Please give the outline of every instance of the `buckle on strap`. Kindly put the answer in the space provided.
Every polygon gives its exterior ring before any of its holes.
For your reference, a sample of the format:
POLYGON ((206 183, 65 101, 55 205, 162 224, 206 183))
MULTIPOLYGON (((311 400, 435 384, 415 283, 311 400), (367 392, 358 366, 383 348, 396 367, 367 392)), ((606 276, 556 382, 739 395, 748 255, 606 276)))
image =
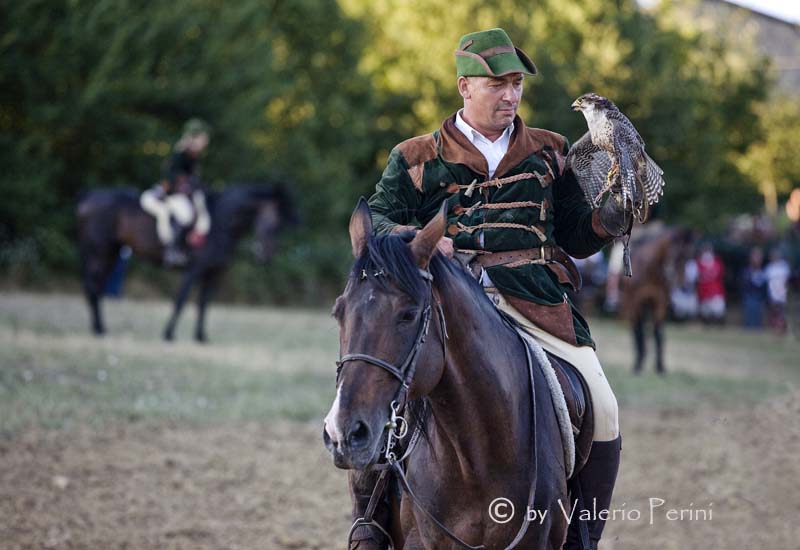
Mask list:
POLYGON ((545 264, 552 260, 547 258, 545 246, 540 244, 539 251, 539 258, 533 258, 531 263, 538 264, 545 264))
POLYGON ((471 266, 476 264, 484 268, 488 268, 496 266, 516 267, 530 264, 549 265, 551 269, 558 269, 563 271, 569 280, 569 284, 577 291, 581 289, 581 278, 580 273, 571 258, 558 246, 542 244, 536 248, 499 252, 493 252, 483 251, 472 259, 471 266))

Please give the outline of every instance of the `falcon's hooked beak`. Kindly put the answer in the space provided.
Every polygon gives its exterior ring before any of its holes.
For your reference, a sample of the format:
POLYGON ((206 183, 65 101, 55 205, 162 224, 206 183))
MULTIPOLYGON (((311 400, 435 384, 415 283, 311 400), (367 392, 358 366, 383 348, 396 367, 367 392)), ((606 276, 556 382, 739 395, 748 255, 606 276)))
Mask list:
POLYGON ((578 111, 582 110, 582 100, 578 99, 573 102, 571 106, 573 111, 578 111))

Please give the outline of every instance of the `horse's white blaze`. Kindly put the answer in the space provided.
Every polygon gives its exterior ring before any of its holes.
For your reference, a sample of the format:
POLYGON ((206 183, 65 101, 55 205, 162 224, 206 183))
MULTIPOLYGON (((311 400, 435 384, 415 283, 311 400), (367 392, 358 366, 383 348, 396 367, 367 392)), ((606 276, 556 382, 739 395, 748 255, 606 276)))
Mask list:
POLYGON ((332 405, 330 410, 324 420, 325 429, 332 441, 338 443, 344 440, 344 434, 342 428, 339 423, 339 406, 341 387, 337 388, 336 397, 332 405))

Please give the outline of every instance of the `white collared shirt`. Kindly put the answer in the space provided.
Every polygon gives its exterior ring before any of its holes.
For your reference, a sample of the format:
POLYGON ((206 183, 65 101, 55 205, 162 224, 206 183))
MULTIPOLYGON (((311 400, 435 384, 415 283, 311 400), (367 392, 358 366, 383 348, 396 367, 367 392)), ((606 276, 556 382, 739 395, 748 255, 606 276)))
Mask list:
POLYGON ((511 135, 515 129, 513 123, 505 129, 499 138, 494 143, 472 127, 463 119, 461 114, 463 109, 457 112, 455 123, 456 126, 484 156, 487 162, 489 172, 488 177, 492 178, 498 166, 508 149, 511 135))

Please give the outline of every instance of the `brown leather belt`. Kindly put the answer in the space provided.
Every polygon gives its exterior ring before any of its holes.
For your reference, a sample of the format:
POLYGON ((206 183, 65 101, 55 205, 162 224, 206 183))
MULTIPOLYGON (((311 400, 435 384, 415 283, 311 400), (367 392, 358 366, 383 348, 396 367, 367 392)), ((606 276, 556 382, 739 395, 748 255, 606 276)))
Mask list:
POLYGON ((568 282, 576 292, 580 290, 582 283, 581 275, 571 257, 558 246, 542 246, 537 248, 506 251, 500 252, 472 251, 461 250, 460 252, 472 253, 476 254, 470 263, 479 265, 484 268, 499 266, 515 267, 530 264, 537 264, 548 265, 559 277, 560 283, 568 282))

